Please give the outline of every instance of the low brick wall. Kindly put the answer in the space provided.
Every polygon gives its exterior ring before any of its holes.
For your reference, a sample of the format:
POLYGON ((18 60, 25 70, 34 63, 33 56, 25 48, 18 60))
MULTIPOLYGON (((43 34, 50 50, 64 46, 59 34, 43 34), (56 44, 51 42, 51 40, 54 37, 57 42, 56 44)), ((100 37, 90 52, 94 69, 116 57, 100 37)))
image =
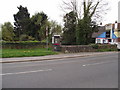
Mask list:
POLYGON ((96 47, 92 45, 61 45, 61 52, 66 53, 73 53, 86 52, 95 52, 99 49, 116 49, 116 45, 99 45, 96 47))

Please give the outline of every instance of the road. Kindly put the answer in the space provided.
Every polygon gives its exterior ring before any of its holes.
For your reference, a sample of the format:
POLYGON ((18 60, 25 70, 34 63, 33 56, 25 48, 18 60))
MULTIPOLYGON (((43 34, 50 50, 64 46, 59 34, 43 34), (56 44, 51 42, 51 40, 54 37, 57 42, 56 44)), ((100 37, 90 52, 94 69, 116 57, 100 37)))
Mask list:
POLYGON ((10 63, 2 64, 2 68, 3 72, 1 75, 3 80, 2 79, 2 84, 3 88, 118 88, 118 53, 114 53, 112 54, 100 55, 81 57, 77 58, 61 59, 55 60, 34 62, 14 63, 10 63))

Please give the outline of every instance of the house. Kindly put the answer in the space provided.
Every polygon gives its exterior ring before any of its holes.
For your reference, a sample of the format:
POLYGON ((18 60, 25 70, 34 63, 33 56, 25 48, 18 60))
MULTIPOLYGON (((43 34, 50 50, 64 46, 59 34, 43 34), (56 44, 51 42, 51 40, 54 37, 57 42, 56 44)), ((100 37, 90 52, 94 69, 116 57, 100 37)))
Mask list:
POLYGON ((99 26, 98 28, 98 32, 94 32, 92 35, 93 42, 95 42, 97 37, 98 37, 98 35, 100 40, 98 41, 100 44, 102 40, 100 39, 104 39, 105 38, 100 36, 104 36, 105 28, 105 26, 99 26))
POLYGON ((118 3, 118 24, 119 22, 118 27, 118 35, 117 33, 118 37, 118 42, 120 42, 120 0, 118 3))
POLYGON ((114 32, 118 39, 119 37, 120 39, 120 23, 115 23, 115 25, 114 32))
MULTIPOLYGON (((117 42, 117 41, 119 34, 119 26, 120 24, 118 23, 113 24, 109 23, 111 24, 106 24, 104 27, 104 31, 103 29, 100 35, 98 33, 98 36, 96 38, 95 43, 102 44, 116 44, 117 42)), ((100 31, 99 32, 100 34, 100 31)))

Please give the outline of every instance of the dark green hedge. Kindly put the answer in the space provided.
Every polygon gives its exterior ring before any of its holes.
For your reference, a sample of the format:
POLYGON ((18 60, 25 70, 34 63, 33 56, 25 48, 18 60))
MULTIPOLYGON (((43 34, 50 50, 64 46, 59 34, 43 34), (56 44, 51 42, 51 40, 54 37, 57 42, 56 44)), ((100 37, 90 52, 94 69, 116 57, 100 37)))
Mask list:
POLYGON ((30 42, 26 41, 28 42, 23 41, 25 42, 21 41, 23 42, 2 42, 2 48, 5 49, 27 49, 40 48, 45 48, 46 47, 46 43, 40 42, 30 41, 32 42, 28 41, 30 42))
POLYGON ((92 44, 89 46, 92 46, 94 50, 95 49, 104 49, 108 48, 109 49, 113 49, 117 48, 117 45, 105 44, 92 44))

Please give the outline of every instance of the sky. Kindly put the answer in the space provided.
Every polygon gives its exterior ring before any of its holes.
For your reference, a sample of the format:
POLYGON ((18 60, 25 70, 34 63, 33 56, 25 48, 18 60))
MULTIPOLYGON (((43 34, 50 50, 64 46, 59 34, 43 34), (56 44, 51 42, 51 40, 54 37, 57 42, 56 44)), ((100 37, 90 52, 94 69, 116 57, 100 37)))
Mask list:
MULTIPOLYGON (((8 22, 8 21, 12 23, 12 25, 14 21, 13 14, 16 14, 18 11, 17 7, 21 5, 24 7, 28 7, 27 8, 31 16, 38 12, 41 12, 42 11, 48 15, 50 21, 51 20, 55 20, 60 24, 62 24, 63 17, 62 17, 64 13, 61 9, 60 6, 61 4, 62 6, 62 0, 1 0, 0 3, 0 12, 1 10, 0 17, 0 24, 3 24, 4 22, 8 22)), ((108 14, 104 15, 103 19, 104 20, 100 22, 103 22, 103 24, 112 23, 114 23, 117 19, 118 21, 118 1, 120 1, 120 0, 107 0, 109 4, 110 10, 109 9, 108 14)))

